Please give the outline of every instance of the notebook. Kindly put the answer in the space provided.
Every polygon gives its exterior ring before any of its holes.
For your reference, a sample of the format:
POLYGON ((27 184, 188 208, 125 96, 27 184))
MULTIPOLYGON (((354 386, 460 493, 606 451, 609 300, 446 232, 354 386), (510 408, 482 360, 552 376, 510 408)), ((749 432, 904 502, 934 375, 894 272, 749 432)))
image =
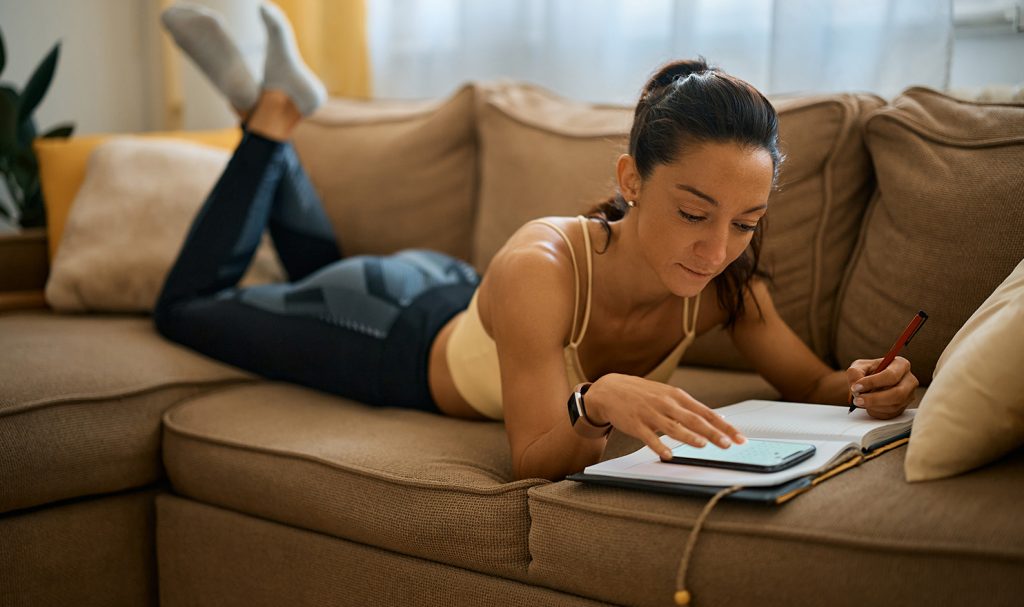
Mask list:
MULTIPOLYGON (((655 452, 646 446, 631 454, 589 466, 581 473, 566 477, 571 480, 692 495, 713 495, 724 487, 742 484, 745 488, 725 498, 780 503, 842 471, 907 442, 916 410, 908 409, 899 416, 888 420, 877 420, 860 407, 850 414, 844 406, 757 400, 749 400, 715 410, 747 437, 814 444, 816 450, 812 457, 785 470, 763 473, 662 462, 655 452)), ((670 448, 680 445, 679 441, 663 435, 660 440, 670 448)), ((711 444, 704 448, 719 449, 711 444)))

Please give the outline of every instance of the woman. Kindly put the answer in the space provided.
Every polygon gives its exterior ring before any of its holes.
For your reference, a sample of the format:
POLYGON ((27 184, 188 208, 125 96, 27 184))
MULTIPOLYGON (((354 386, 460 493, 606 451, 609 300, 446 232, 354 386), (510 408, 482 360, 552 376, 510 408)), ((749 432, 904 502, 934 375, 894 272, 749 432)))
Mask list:
POLYGON ((522 226, 496 255, 482 281, 466 263, 436 252, 411 250, 389 256, 341 258, 323 210, 287 139, 297 123, 324 101, 323 87, 301 61, 285 16, 271 4, 260 9, 268 29, 268 54, 262 87, 255 85, 217 15, 199 7, 173 7, 162 18, 178 42, 227 96, 243 119, 244 137, 192 226, 153 313, 162 335, 214 357, 272 378, 296 382, 371 404, 415 408, 470 419, 504 418, 516 477, 561 478, 599 460, 612 426, 642 440, 664 459, 671 457, 658 432, 692 445, 743 443, 745 438, 717 414, 682 390, 664 383, 695 336, 723 324, 739 350, 787 400, 843 404, 853 395, 855 404, 882 420, 900 414, 911 402, 917 382, 906 359, 900 357, 883 372, 867 376, 879 360, 858 360, 846 371, 833 371, 814 355, 777 314, 758 267, 762 223, 781 160, 777 144, 777 115, 768 101, 750 85, 695 60, 666 64, 646 85, 637 106, 628 149, 615 165, 619 194, 584 217, 539 219, 522 226), (240 289, 236 286, 267 226, 291 282, 240 289))

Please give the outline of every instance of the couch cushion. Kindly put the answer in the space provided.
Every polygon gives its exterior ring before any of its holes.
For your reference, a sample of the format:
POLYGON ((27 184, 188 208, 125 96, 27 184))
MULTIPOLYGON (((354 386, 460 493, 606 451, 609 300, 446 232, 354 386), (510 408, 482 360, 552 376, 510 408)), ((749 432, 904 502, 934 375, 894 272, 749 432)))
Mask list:
POLYGON ((374 408, 290 383, 264 383, 257 386, 243 386, 185 401, 164 415, 164 461, 174 489, 187 497, 260 517, 405 554, 506 577, 523 578, 528 564, 526 490, 547 480, 536 479, 511 482, 511 461, 502 423, 466 421, 413 410, 374 408))
POLYGON ((189 396, 227 384, 254 381, 256 376, 197 354, 162 338, 152 327, 150 317, 121 315, 60 315, 45 311, 0 314, 0 375, 0 513, 72 497, 109 492, 148 484, 161 478, 159 418, 169 405, 189 396))
MULTIPOLYGON (((771 195, 762 260, 775 277, 774 293, 777 309, 798 335, 822 357, 831 356, 829 338, 837 294, 873 185, 870 162, 860 133, 863 114, 884 104, 880 98, 868 95, 837 94, 775 101, 780 117, 780 147, 787 156, 780 175, 778 190, 771 195)), ((501 81, 480 86, 478 104, 481 157, 481 188, 475 235, 473 263, 483 270, 507 238, 527 220, 544 215, 572 215, 584 213, 617 190, 613 171, 618 155, 626 151, 633 108, 589 104, 567 100, 538 87, 514 82, 501 81)), ((686 363, 749 369, 723 332, 715 331, 698 339, 683 358, 686 363)))
MULTIPOLYGON (((782 505, 772 506, 723 500, 714 507, 703 526, 690 559, 686 582, 695 604, 723 606, 968 604, 1017 605, 1024 590, 1024 525, 1020 524, 1019 505, 1024 498, 1024 449, 969 474, 930 483, 907 484, 903 479, 904 446, 850 469, 782 505)), ((677 570, 690 531, 706 499, 562 482, 529 490, 531 579, 544 585, 614 603, 658 606, 671 604, 677 570)))
POLYGON ((344 255, 385 254, 406 248, 431 248, 468 260, 476 192, 477 152, 473 110, 474 88, 467 84, 447 99, 418 101, 373 100, 369 101, 333 98, 297 127, 293 140, 303 165, 319 193, 344 255))
POLYGON ((919 308, 930 314, 929 321, 904 351, 921 383, 928 384, 941 351, 974 311, 1024 256, 1024 105, 980 104, 957 100, 927 89, 913 88, 867 118, 865 135, 878 178, 878 194, 872 201, 844 289, 837 326, 836 349, 840 364, 846 365, 858 358, 881 357, 919 308))

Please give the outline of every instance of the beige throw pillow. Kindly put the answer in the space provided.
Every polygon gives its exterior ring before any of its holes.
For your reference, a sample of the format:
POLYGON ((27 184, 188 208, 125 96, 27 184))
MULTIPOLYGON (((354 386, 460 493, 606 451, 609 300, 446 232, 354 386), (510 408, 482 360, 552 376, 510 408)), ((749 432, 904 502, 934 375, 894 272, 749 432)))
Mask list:
POLYGON ((1020 343, 1024 332, 1024 260, 1016 268, 960 329, 939 358, 932 384, 918 408, 905 462, 905 478, 911 482, 944 478, 965 472, 997 459, 1024 444, 1024 350, 1020 343))
MULTIPOLYGON (((221 149, 177 140, 115 137, 97 147, 90 156, 85 179, 72 204, 45 289, 46 300, 56 311, 150 312, 194 217, 224 169, 231 154, 221 149)), ((242 286, 283 280, 284 274, 265 234, 251 266, 241 282, 242 286)))

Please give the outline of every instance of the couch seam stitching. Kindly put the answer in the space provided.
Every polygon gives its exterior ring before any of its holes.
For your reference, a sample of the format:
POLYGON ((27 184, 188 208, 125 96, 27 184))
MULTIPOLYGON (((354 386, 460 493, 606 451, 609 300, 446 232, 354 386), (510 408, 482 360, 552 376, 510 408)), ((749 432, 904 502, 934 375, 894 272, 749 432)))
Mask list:
POLYGON ((229 386, 233 384, 256 384, 261 382, 263 378, 252 378, 240 377, 206 381, 178 381, 133 387, 124 391, 83 393, 54 398, 38 399, 0 410, 0 418, 10 415, 18 414, 47 408, 53 406, 93 401, 100 399, 115 399, 138 396, 158 391, 165 388, 198 387, 210 387, 229 386))

